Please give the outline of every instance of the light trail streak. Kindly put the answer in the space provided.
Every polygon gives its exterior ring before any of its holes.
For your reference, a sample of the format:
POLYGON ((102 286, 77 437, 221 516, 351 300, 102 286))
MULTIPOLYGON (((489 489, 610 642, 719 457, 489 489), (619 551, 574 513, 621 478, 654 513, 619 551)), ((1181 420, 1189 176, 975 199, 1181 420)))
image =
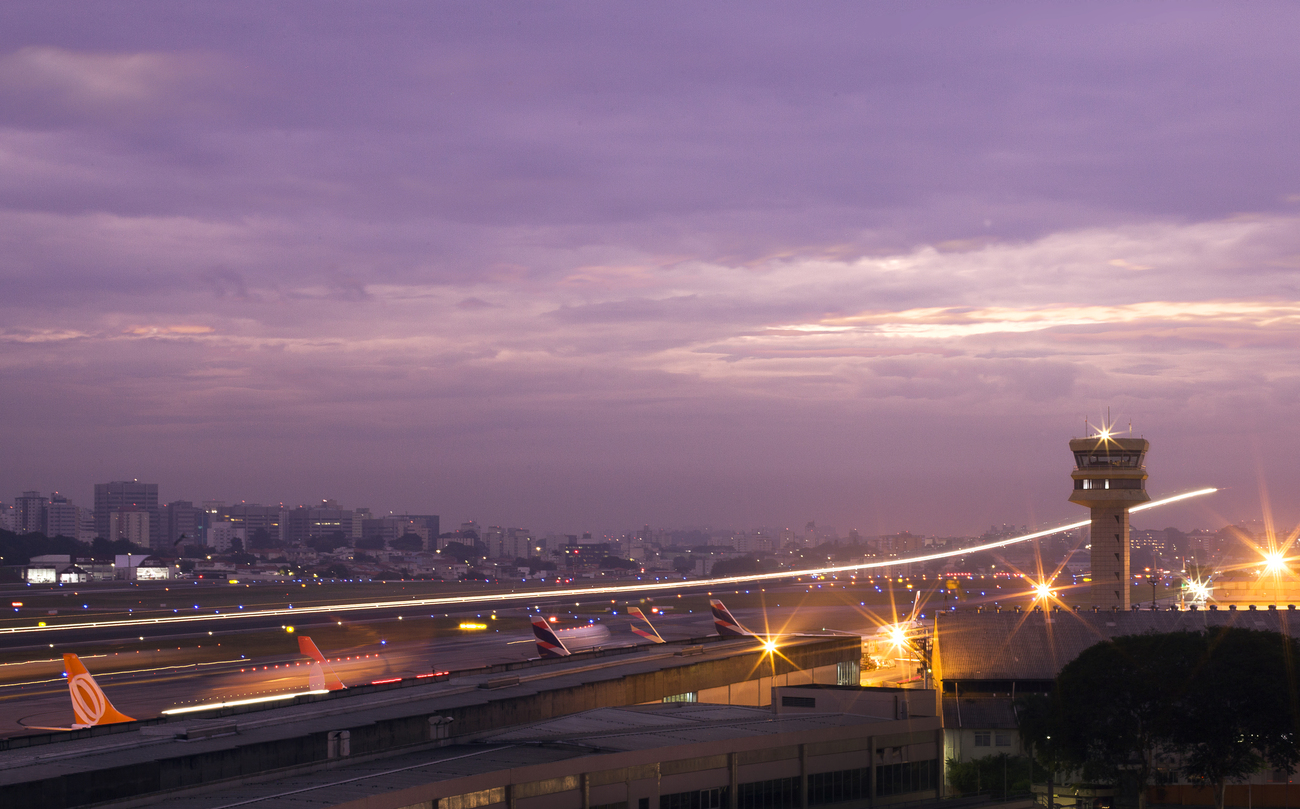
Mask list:
MULTIPOLYGON (((1015 537, 949 551, 913 557, 889 559, 866 563, 715 578, 693 582, 678 581, 590 588, 581 588, 445 597, 364 603, 350 603, 283 609, 252 610, 225 614, 176 616, 62 624, 50 626, 0 628, 0 636, 93 628, 140 627, 266 617, 296 616, 345 611, 349 612, 384 609, 470 605, 489 602, 515 601, 534 602, 539 598, 584 597, 701 588, 824 575, 874 569, 949 558, 1008 546, 1089 525, 1091 520, 1087 519, 1015 537)), ((1140 504, 1130 509, 1130 513, 1141 511, 1217 492, 1214 486, 1140 504)))
POLYGON ((213 709, 261 703, 294 698, 299 696, 329 694, 329 690, 309 690, 311 691, 293 692, 273 696, 233 700, 161 711, 162 715, 175 715, 213 709))
MULTIPOLYGON (((99 680, 107 680, 119 675, 136 674, 185 669, 195 669, 206 666, 233 664, 248 662, 243 659, 228 660, 135 669, 130 669, 117 671, 101 672, 96 675, 99 680)), ((60 677, 43 680, 9 683, 0 684, 0 689, 57 682, 67 683, 65 675, 60 677)), ((103 657, 107 655, 84 656, 82 660, 92 657, 103 657)))

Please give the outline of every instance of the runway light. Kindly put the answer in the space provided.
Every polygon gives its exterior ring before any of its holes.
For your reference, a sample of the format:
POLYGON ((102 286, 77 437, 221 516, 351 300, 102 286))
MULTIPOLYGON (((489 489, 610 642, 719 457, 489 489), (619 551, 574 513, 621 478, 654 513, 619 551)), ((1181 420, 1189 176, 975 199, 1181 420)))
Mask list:
POLYGON ((1281 551, 1273 551, 1265 554, 1265 572, 1271 574, 1277 574, 1286 570, 1286 559, 1281 551))
POLYGON ((768 640, 763 642, 763 648, 766 653, 772 653, 776 651, 777 647, 776 642, 772 640, 768 640))
POLYGON ((293 633, 295 630, 293 626, 286 626, 286 632, 289 633, 293 633))
POLYGON ((1053 595, 1050 586, 1046 583, 1038 583, 1034 585, 1034 592, 1037 599, 1047 600, 1053 595))

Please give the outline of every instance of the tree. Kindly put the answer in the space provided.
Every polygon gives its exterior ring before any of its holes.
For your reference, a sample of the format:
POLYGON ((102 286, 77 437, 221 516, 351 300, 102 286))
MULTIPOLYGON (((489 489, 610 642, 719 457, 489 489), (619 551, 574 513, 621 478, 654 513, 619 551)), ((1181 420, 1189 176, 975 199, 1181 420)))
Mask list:
POLYGON ((673 559, 673 568, 680 573, 688 573, 694 570, 695 566, 692 560, 685 556, 678 556, 673 559))
POLYGON ((1216 809, 1223 809, 1226 782, 1242 780, 1265 764, 1290 772, 1300 760, 1300 725, 1288 662, 1294 659, 1296 642, 1279 633, 1227 627, 1201 635, 1203 659, 1182 698, 1177 701, 1177 721, 1173 729, 1174 740, 1182 747, 1184 773, 1193 779, 1201 780, 1214 787, 1216 809))
POLYGON ((1144 808, 1146 787, 1155 774, 1179 768, 1190 778, 1213 786, 1217 809, 1223 809, 1226 782, 1243 779, 1266 763, 1289 772, 1300 760, 1300 718, 1288 665, 1296 653, 1295 642, 1279 633, 1224 627, 1200 633, 1180 632, 1119 637, 1088 648, 1058 674, 1055 693, 1066 755, 1082 762, 1085 777, 1106 780, 1137 791, 1137 805, 1144 808))
POLYGON ((1090 647, 1063 668, 1057 679, 1055 695, 1059 705, 1065 756, 1082 762, 1085 778, 1110 781, 1127 790, 1136 790, 1139 809, 1144 809, 1146 788, 1157 768, 1174 764, 1172 730, 1176 717, 1172 696, 1183 690, 1198 658, 1203 639, 1195 633, 1180 632, 1119 637, 1090 647))
POLYGON ((341 531, 335 531, 330 534, 310 537, 304 541, 309 548, 318 552, 329 552, 339 547, 346 547, 348 544, 348 537, 341 531))
POLYGON ((466 545, 459 542, 448 542, 441 550, 441 556, 445 559, 453 559, 459 562, 468 564, 472 560, 478 560, 481 556, 474 546, 466 545))
POLYGON ((1047 809, 1053 809, 1055 779, 1057 774, 1074 770, 1081 763, 1068 743, 1068 729, 1062 705, 1056 695, 1029 694, 1021 697, 1016 701, 1016 710, 1022 742, 1025 749, 1029 751, 1031 759, 1046 771, 1047 809))
POLYGON ((323 575, 327 577, 342 579, 348 578, 350 571, 346 566, 340 563, 334 563, 325 568, 323 575))
POLYGON ((601 569, 613 569, 624 570, 638 568, 640 564, 635 561, 612 556, 604 556, 600 562, 601 569))
POLYGON ((279 536, 272 536, 266 528, 259 527, 253 531, 248 543, 249 547, 260 548, 277 548, 284 546, 279 536))
POLYGON ((408 533, 397 538, 391 542, 391 547, 396 550, 409 551, 414 551, 423 550, 424 546, 424 539, 418 535, 408 533))
POLYGON ((382 537, 370 537, 357 540, 355 544, 355 548, 362 549, 376 550, 385 548, 385 543, 382 537))
POLYGON ((1003 753, 983 757, 966 762, 959 762, 949 758, 945 767, 949 784, 961 795, 973 795, 986 793, 993 797, 1005 798, 1009 794, 1029 792, 1031 784, 1031 768, 1028 758, 1003 753))

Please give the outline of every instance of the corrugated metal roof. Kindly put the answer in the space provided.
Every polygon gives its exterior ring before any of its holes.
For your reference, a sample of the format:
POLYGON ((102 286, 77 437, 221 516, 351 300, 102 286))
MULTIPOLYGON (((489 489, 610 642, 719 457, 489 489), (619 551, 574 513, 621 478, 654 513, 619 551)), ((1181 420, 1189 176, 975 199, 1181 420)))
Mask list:
POLYGON ((1290 610, 1223 610, 1151 611, 1153 610, 1104 611, 954 612, 939 612, 936 617, 936 640, 938 647, 938 678, 945 681, 1005 681, 1050 680, 1067 664, 1087 648, 1108 638, 1153 632, 1198 631, 1227 625, 1300 634, 1300 614, 1290 610))
POLYGON ((779 716, 768 709, 737 706, 679 703, 651 707, 606 708, 512 729, 484 737, 484 741, 492 743, 549 743, 579 741, 588 746, 610 751, 625 751, 861 724, 864 717, 830 713, 784 714, 779 716))

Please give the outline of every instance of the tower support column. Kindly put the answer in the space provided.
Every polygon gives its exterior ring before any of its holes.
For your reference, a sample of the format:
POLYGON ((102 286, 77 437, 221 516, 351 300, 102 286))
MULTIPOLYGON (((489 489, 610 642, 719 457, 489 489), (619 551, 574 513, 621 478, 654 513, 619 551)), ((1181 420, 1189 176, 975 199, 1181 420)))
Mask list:
POLYGON ((1091 512, 1091 559, 1092 573, 1091 592, 1093 605, 1100 607, 1117 607, 1126 611, 1131 605, 1131 583, 1129 525, 1129 511, 1122 507, 1092 507, 1091 512))

